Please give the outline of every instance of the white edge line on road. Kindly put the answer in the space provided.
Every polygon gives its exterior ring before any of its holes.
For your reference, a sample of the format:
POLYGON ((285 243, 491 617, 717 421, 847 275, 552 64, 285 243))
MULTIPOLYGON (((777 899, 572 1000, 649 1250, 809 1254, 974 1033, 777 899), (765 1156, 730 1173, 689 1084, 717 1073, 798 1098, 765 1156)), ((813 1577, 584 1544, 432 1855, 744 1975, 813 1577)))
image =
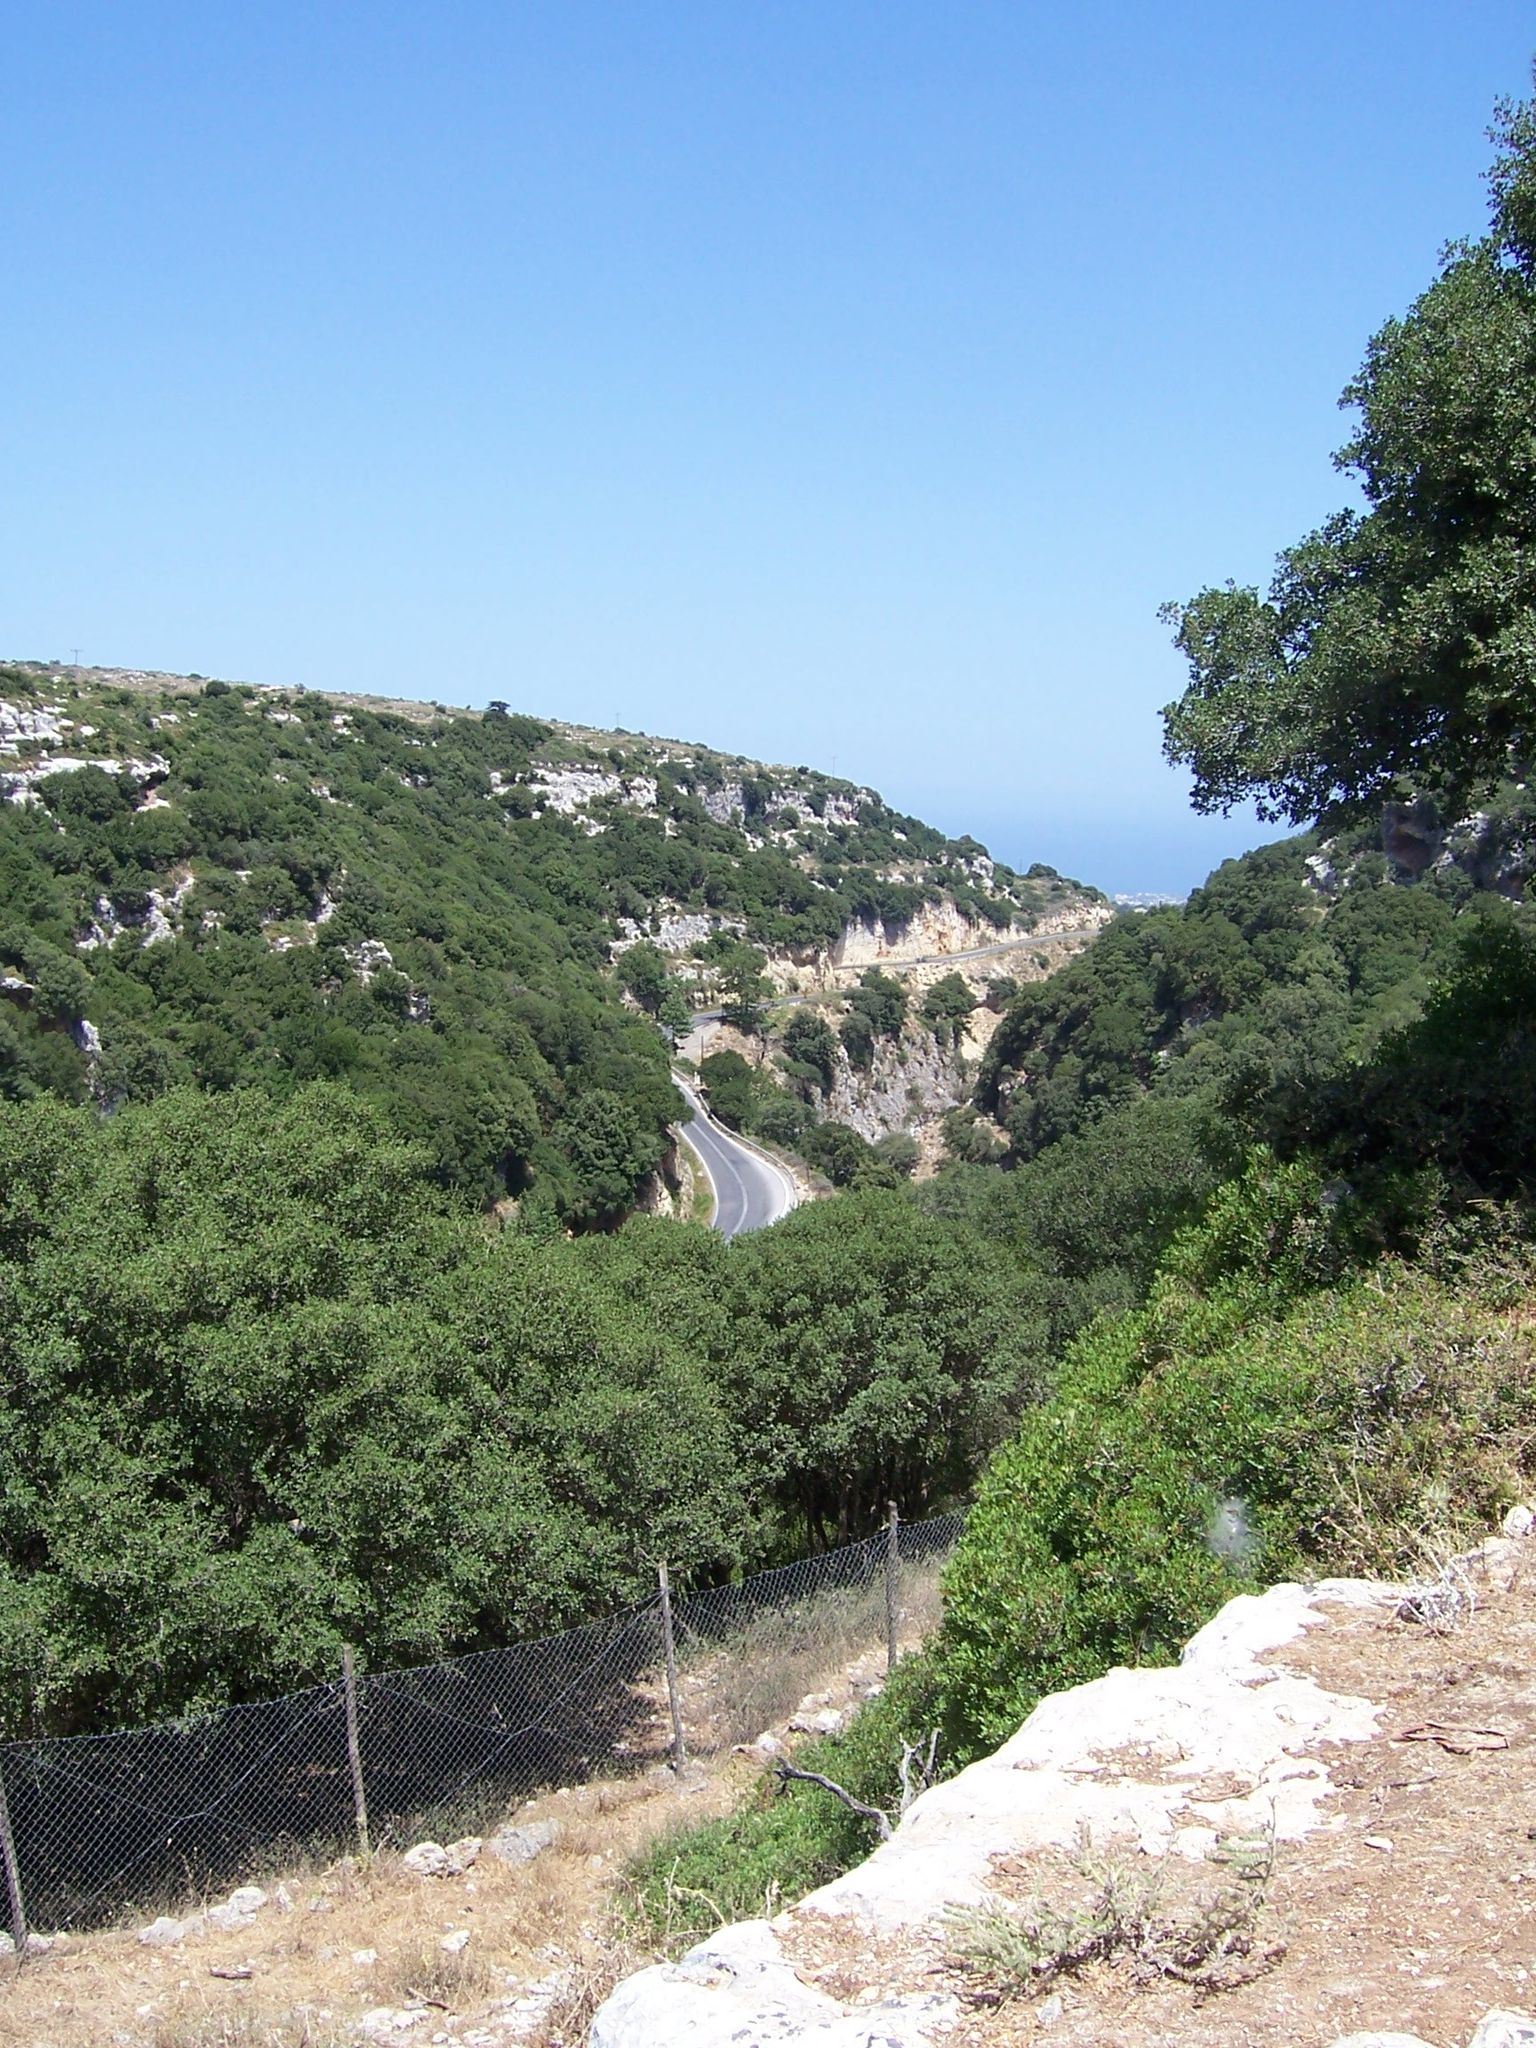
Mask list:
POLYGON ((713 1227, 719 1204, 718 1190, 701 1151, 687 1136, 687 1126, 674 1127, 674 1133, 680 1146, 688 1152, 694 1170, 702 1176, 709 1192, 711 1208, 709 1217, 704 1227, 713 1227))
MULTIPOLYGON (((713 1117, 691 1081, 674 1073, 672 1080, 696 1114, 726 1145, 736 1144, 752 1154, 775 1174, 785 1195, 785 1208, 773 1221, 780 1221, 801 1204, 800 1189, 789 1169, 773 1155, 739 1133, 729 1131, 713 1117)), ((691 1148, 703 1169, 714 1197, 716 1219, 720 1208, 720 1188, 700 1149, 696 1146, 691 1148)), ((680 1126, 677 1131, 680 1136, 686 1131, 686 1126, 680 1126)))

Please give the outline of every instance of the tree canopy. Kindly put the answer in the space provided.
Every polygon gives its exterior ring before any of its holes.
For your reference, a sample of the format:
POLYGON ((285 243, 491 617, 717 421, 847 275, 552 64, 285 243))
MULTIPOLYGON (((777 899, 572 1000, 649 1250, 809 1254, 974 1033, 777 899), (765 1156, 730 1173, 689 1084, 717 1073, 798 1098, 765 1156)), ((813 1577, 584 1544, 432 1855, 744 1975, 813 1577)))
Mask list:
POLYGON ((1536 102, 1499 108, 1489 232, 1448 248, 1438 276, 1403 317, 1388 320, 1370 341, 1362 367, 1340 401, 1356 410, 1356 430, 1334 459, 1359 485, 1365 508, 1344 510, 1279 556, 1267 599, 1251 587, 1209 587, 1166 612, 1191 672, 1190 688, 1164 712, 1166 754, 1194 771, 1194 807, 1213 812, 1252 797, 1265 817, 1304 821, 1364 807, 1402 790, 1439 797, 1451 812, 1529 760, 1536 737, 1536 102))

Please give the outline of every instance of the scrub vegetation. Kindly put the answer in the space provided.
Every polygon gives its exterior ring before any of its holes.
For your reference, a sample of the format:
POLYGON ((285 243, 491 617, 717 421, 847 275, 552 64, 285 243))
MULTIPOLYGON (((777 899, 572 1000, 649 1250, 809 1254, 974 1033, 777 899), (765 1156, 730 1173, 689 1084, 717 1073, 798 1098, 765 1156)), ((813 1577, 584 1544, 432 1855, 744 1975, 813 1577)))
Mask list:
MULTIPOLYGON (((454 719, 228 689, 101 691, 70 714, 119 765, 41 775, 2 814, 0 1170, 0 1714, 11 1731, 92 1729, 274 1691, 331 1670, 344 1640, 377 1662, 482 1646, 577 1619, 639 1593, 660 1554, 700 1582, 869 1532, 884 1515, 974 1501, 936 1634, 842 1735, 804 1746, 797 1761, 891 1812, 903 1744, 938 1736, 944 1770, 995 1744, 1042 1693, 1125 1661, 1162 1659, 1230 1593, 1286 1573, 1405 1568, 1426 1525, 1454 1540, 1528 1487, 1533 1442, 1530 1162, 1536 1155, 1536 815, 1526 786, 1536 718, 1521 551, 1536 387, 1536 124, 1519 108, 1502 117, 1493 228, 1371 345, 1350 449, 1370 505, 1286 556, 1269 601, 1207 591, 1174 619, 1193 677, 1168 734, 1211 802, 1259 789, 1307 834, 1223 866, 1185 906, 1117 919, 1081 959, 1012 997, 935 1179, 795 1122, 844 1053, 857 1066, 920 1005, 929 1029, 954 1034, 969 1009, 952 976, 917 998, 876 969, 840 1010, 786 1028, 775 1078, 732 1054, 706 1066, 718 1110, 820 1154, 838 1195, 729 1246, 698 1227, 629 1213, 680 1109, 667 1072, 677 963, 689 957, 747 1030, 763 1002, 762 955, 942 896, 1001 927, 1075 900, 1048 869, 1021 878, 810 770, 770 771, 635 736, 578 736, 506 713, 454 719), (1382 707, 1425 704, 1405 754, 1382 707), (700 919, 683 955, 662 948, 676 917, 700 919)), ((813 1784, 763 1785, 740 1810, 656 1847, 636 1873, 639 1910, 672 1930, 791 1898, 866 1850, 870 1825, 813 1784)), ((36 711, 59 681, 17 669, 5 688, 36 711)))
MULTIPOLYGON (((1201 809, 1250 797, 1308 832, 1225 865, 1184 906, 1116 919, 1090 951, 1009 1005, 980 1072, 973 1115, 951 1119, 953 1164, 912 1199, 1008 1251, 1030 1294, 1040 1393, 980 1476, 966 1534, 945 1575, 942 1625, 847 1733, 800 1757, 872 1807, 892 1804, 903 1745, 938 1729, 948 1770, 996 1747, 1042 1695, 1124 1664, 1164 1661, 1233 1593, 1294 1575, 1424 1572, 1426 1534, 1448 1554, 1531 1488, 1536 1395, 1532 1158, 1536 1158, 1536 809, 1527 786, 1536 742, 1529 549, 1536 417, 1536 103, 1500 109, 1488 236, 1450 249, 1429 291, 1376 335, 1347 394, 1357 429, 1339 459, 1366 499, 1282 555, 1270 594, 1216 587, 1169 611, 1191 687, 1166 713, 1169 756, 1192 767, 1201 809)), ((657 1927, 664 1898, 693 1897, 745 1914, 794 1898, 874 1846, 871 1827, 819 1789, 799 1783, 656 1847, 636 1871, 641 1920, 657 1927)))

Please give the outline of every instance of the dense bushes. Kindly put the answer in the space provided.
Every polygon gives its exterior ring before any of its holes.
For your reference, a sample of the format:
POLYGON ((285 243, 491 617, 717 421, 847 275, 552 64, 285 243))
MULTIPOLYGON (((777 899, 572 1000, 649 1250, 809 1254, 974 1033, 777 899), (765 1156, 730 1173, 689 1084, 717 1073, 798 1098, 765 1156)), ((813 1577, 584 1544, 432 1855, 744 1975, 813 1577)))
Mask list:
POLYGON ((869 1189, 796 1211, 773 1231, 744 1239, 732 1251, 731 1409, 757 1446, 786 1518, 821 1543, 843 1543, 876 1524, 891 1500, 911 1519, 958 1495, 1024 1400, 1033 1394, 1028 1297, 1010 1260, 970 1232, 920 1214, 899 1193, 869 1189))
MULTIPOLYGON (((148 1100, 178 1085, 259 1087, 278 1097, 312 1079, 335 1080, 384 1109, 395 1131, 427 1150, 436 1179, 470 1205, 535 1188, 537 1202, 570 1222, 602 1221, 631 1204, 638 1179, 658 1164, 677 1105, 660 1034, 620 1005, 605 971, 612 905, 611 878, 571 852, 588 844, 566 819, 529 817, 514 792, 547 728, 504 715, 425 726, 299 697, 290 709, 243 691, 163 702, 120 694, 89 703, 99 746, 170 761, 155 808, 138 808, 138 786, 91 769, 44 779, 40 806, 0 805, 0 967, 36 987, 30 1003, 0 1013, 0 1097, 87 1095, 86 1038, 69 1028, 88 1016, 103 1044, 89 1083, 108 1104, 148 1100), (187 885, 179 936, 154 938, 145 922, 152 891, 187 885), (510 785, 495 802, 492 775, 510 785)), ((27 678, 0 675, 0 689, 20 692, 27 678)))
POLYGON ((45 1099, 0 1111, 0 1722, 10 1730, 95 1728, 263 1694, 331 1674, 343 1640, 380 1663, 477 1648, 562 1626, 644 1593, 659 1555, 705 1580, 868 1529, 893 1496, 912 1514, 965 1488, 1027 1392, 1017 1279, 1006 1257, 890 1194, 805 1210, 780 1229, 729 1247, 704 1231, 640 1219, 612 1237, 577 1239, 463 1217, 380 1111, 320 1083, 276 1104, 258 1091, 176 1092, 108 1119, 45 1099))
POLYGON ((248 1092, 221 1101, 185 1092, 112 1120, 44 1102, 0 1113, 0 1376, 7 1420, 0 1444, 0 1709, 8 1728, 95 1726, 263 1692, 329 1671, 342 1639, 380 1659, 419 1656, 549 1628, 635 1591, 653 1543, 694 1564, 730 1564, 747 1525, 747 1476, 733 1456, 721 1396, 700 1363, 585 1277, 567 1244, 485 1235, 447 1213, 422 1165, 377 1115, 337 1090, 312 1089, 277 1107, 248 1092))
POLYGON ((934 1655, 951 1755, 971 1755, 1004 1739, 1041 1694, 1096 1675, 1111 1664, 1166 1660, 1231 1592, 1289 1576, 1406 1571, 1423 1565, 1426 1535, 1454 1546, 1519 1494, 1536 1413, 1536 1341, 1506 1310, 1532 1279, 1528 1260, 1451 1280, 1390 1258, 1319 1287, 1343 1255, 1351 1219, 1328 1206, 1312 1171, 1265 1164, 1221 1194, 1205 1227, 1176 1242, 1142 1310, 1092 1329, 1069 1353, 1051 1400, 1031 1412, 986 1474, 960 1550, 946 1578, 946 1618, 934 1655))
POLYGON ((978 1106, 1003 1120, 1017 1158, 1027 1159, 1147 1094, 1203 1095, 1254 1138, 1271 1138, 1320 1087, 1369 1057, 1386 1036, 1417 1015, 1433 986, 1456 965, 1459 931, 1467 924, 1511 914, 1500 898, 1466 897, 1455 871, 1435 872, 1412 886, 1388 882, 1380 858, 1334 848, 1346 877, 1334 901, 1307 885, 1316 840, 1304 835, 1223 864, 1184 907, 1119 918, 1089 951, 1048 981, 1019 992, 991 1042, 978 1085, 978 1106))
MULTIPOLYGON (((1421 1263, 1373 1255, 1383 1220, 1324 1183, 1314 1169, 1261 1155, 1171 1247, 1140 1310, 1098 1322, 1067 1351, 1051 1397, 1031 1409, 985 1473, 960 1548, 945 1572, 945 1616, 934 1642, 899 1666, 895 1682, 841 1736, 809 1746, 805 1760, 873 1805, 895 1805, 902 1742, 940 1728, 948 1770, 1005 1740, 1041 1696, 1124 1664, 1166 1661, 1231 1594, 1288 1575, 1416 1571, 1479 1530, 1527 1486, 1536 1467, 1536 1333, 1524 1311, 1536 1264, 1518 1216, 1469 1231, 1437 1223, 1421 1263)), ((735 1915, 774 1910, 869 1852, 874 1833, 824 1792, 801 1784, 781 1793, 762 1788, 731 1816, 661 1842, 636 1871, 641 1907, 657 1927, 702 1898, 735 1915)), ((1397 1191, 1398 1215, 1413 1208, 1412 1188, 1397 1191)), ((689 1924, 713 1925, 704 1907, 689 1924)))

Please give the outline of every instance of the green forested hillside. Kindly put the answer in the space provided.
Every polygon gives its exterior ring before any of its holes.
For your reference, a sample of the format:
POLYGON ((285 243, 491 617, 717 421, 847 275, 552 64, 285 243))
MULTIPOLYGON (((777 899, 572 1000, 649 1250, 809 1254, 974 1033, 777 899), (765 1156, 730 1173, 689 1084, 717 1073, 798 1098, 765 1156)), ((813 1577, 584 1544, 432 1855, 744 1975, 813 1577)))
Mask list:
POLYGON ((681 1572, 717 1575, 861 1530, 895 1497, 911 1515, 955 1494, 1031 1393, 1024 1290, 1007 1255, 885 1190, 799 1211, 776 1230, 728 1246, 700 1228, 640 1218, 612 1237, 491 1230, 456 1204, 381 1111, 335 1083, 314 1083, 275 1103, 257 1090, 219 1096, 183 1089, 109 1117, 44 1097, 0 1111, 0 1727, 83 1730, 251 1697, 333 1674, 343 1641, 377 1664, 491 1645, 562 1626, 646 1593, 663 1556, 681 1572))
POLYGON ((901 917, 940 895, 999 925, 1028 919, 1073 893, 1052 875, 1023 880, 851 785, 805 771, 775 771, 678 744, 574 733, 494 708, 483 717, 173 679, 135 681, 16 665, 0 671, 0 844, 0 1098, 45 1092, 111 1107, 186 1086, 285 1093, 314 1079, 337 1081, 386 1109, 393 1127, 431 1155, 435 1177, 474 1204, 507 1192, 577 1227, 616 1221, 660 1158, 680 1105, 669 1084, 664 1037, 623 1003, 609 960, 617 938, 689 912, 721 949, 830 943, 852 918, 901 917))
MULTIPOLYGON (((38 1089, 107 1105, 149 1100, 181 1084, 222 1091, 249 1085, 279 1097, 313 1079, 336 1080, 388 1108, 393 1126, 430 1151, 438 1178, 477 1199, 538 1182, 558 1212, 581 1221, 624 1209, 639 1175, 655 1164, 676 1106, 657 1033, 619 1008, 605 982, 608 930, 601 878, 570 861, 570 827, 528 822, 515 834, 489 800, 491 767, 518 773, 544 729, 523 719, 454 720, 423 731, 402 718, 350 717, 318 699, 284 707, 251 693, 213 688, 188 699, 89 688, 67 702, 67 744, 123 766, 45 773, 0 812, 0 965, 33 989, 30 999, 0 1010, 0 1090, 21 1098, 38 1089)), ((33 676, 0 675, 0 694, 24 706, 59 702, 33 676)))
MULTIPOLYGON (((898 1043, 910 998, 876 971, 828 1018, 786 1025, 774 1081, 739 1057, 714 1076, 743 1121, 775 1114, 845 1191, 729 1247, 690 1226, 624 1217, 674 1115, 666 1037, 675 966, 687 958, 749 1028, 762 995, 760 946, 819 945, 853 917, 896 917, 945 892, 972 917, 1019 923, 1088 899, 1045 869, 1021 879, 842 784, 628 736, 190 684, 175 691, 17 670, 6 679, 0 991, 0 1713, 18 1728, 80 1728, 262 1692, 328 1671, 345 1639, 377 1660, 468 1647, 575 1618, 640 1590, 658 1553, 712 1576, 868 1529, 891 1496, 909 1513, 976 1493, 941 1632, 826 1761, 866 1799, 889 1800, 902 1738, 941 1726, 955 1764, 1051 1684, 1170 1648, 1227 1591, 1281 1570, 1410 1564, 1427 1521, 1452 1541, 1531 1480, 1532 1157, 1536 1157, 1536 911, 1531 901, 1536 615, 1519 566, 1536 385, 1536 115, 1505 114, 1492 229, 1371 345, 1351 450, 1370 504, 1284 556, 1270 597, 1208 590, 1175 615, 1192 682, 1167 725, 1205 803, 1256 791, 1311 832, 1222 867, 1184 907, 1116 920, 1084 957, 1008 1005, 943 1172, 918 1186, 803 1112, 835 1061, 857 1068, 898 1043)), ((860 1846, 857 1824, 802 1791, 665 1854, 670 1875, 719 1902, 805 1882, 860 1846)), ((956 1032, 970 992, 941 982, 921 999, 932 1037, 956 1032)))
POLYGON ((1034 1388, 1029 1294, 1005 1252, 886 1187, 730 1248, 701 1230, 627 1219, 684 1108, 669 1079, 670 1037, 688 990, 756 990, 766 945, 823 945, 854 919, 900 918, 941 897, 1000 927, 1091 897, 1047 872, 1020 879, 848 784, 631 736, 582 735, 493 708, 484 717, 171 679, 19 667, 0 672, 0 1430, 0 1731, 91 1728, 263 1694, 331 1673, 344 1640, 378 1663, 497 1643, 583 1619, 643 1592, 663 1555, 681 1572, 716 1576, 858 1533, 896 1497, 911 1514, 960 1494, 1034 1388))
MULTIPOLYGON (((1013 1001, 992 1040, 956 1162, 915 1198, 1009 1250, 1034 1308, 1035 1379, 1045 1390, 982 1473, 936 1637, 850 1730, 806 1760, 867 1802, 895 1804, 903 1743, 940 1731, 951 1769, 1007 1735, 1041 1694, 1127 1662, 1165 1660, 1231 1594, 1285 1575, 1345 1570, 1431 1575, 1536 1478, 1536 1249, 1536 805, 1528 790, 1536 748, 1536 593, 1530 575, 1536 409, 1536 103, 1499 109, 1489 234, 1448 248, 1438 277, 1407 313, 1379 330, 1348 393, 1357 428, 1341 456, 1364 500, 1281 554, 1269 594, 1216 585, 1168 612, 1191 684, 1165 715, 1169 756, 1193 769, 1199 809, 1246 799, 1311 831, 1221 867, 1184 907, 1117 919, 1083 957, 1013 1001), (995 1130, 1000 1164, 965 1163, 995 1130)), ((649 1897, 705 1896, 728 1911, 756 1912, 766 1881, 795 1894, 866 1851, 870 1830, 813 1786, 660 1845, 641 1877, 649 1897)))

